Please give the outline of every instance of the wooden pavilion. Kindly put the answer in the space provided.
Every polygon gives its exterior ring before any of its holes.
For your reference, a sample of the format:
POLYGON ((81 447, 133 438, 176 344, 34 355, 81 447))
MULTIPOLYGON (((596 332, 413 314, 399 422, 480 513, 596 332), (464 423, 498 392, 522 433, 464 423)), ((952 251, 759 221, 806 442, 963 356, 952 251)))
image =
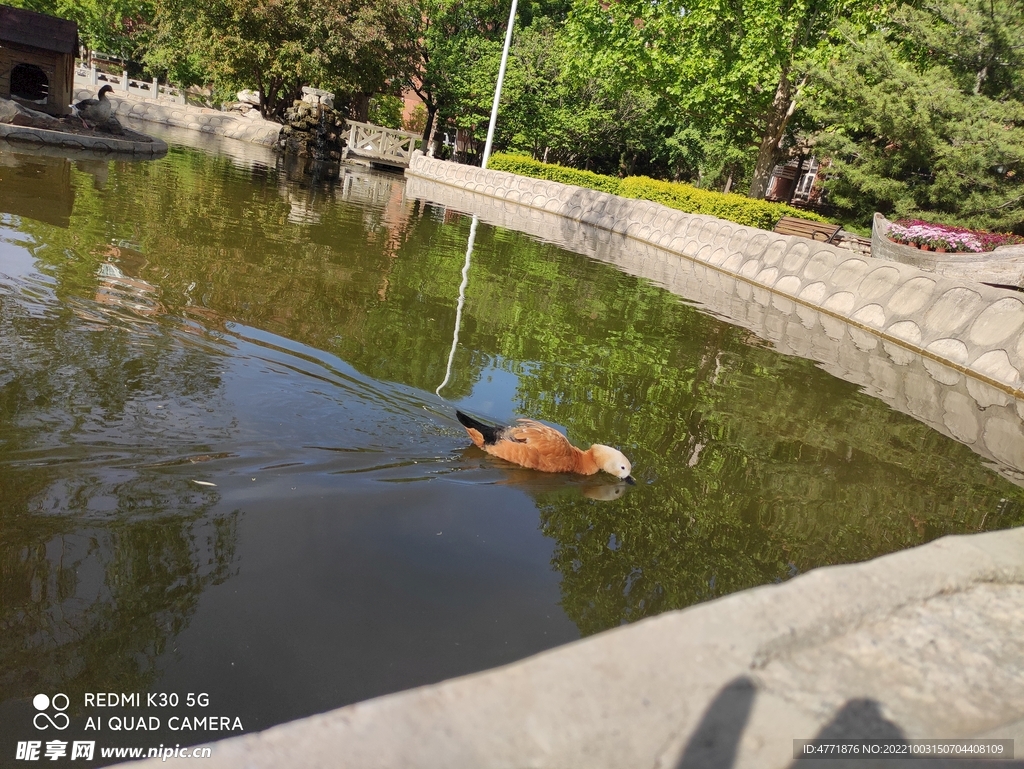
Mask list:
POLYGON ((68 115, 73 95, 75 54, 78 48, 77 22, 0 4, 0 97, 14 100, 30 108, 56 116, 68 115))

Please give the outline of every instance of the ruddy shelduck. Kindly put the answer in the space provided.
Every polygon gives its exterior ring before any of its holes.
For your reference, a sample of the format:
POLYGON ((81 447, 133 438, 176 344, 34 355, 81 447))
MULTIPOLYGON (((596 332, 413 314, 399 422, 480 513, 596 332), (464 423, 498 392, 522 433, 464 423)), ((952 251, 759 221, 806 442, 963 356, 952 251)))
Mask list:
POLYGON ((475 445, 492 455, 521 466, 545 472, 591 475, 603 471, 632 484, 631 463, 618 449, 596 443, 585 451, 578 449, 564 436, 553 428, 530 419, 519 419, 513 426, 488 426, 459 411, 455 414, 475 445))

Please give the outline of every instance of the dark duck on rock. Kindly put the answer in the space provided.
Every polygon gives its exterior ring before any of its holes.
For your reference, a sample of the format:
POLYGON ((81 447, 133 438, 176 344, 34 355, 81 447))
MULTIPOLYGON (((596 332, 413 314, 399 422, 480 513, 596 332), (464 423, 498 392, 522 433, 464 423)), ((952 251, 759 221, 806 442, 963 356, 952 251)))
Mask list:
POLYGON ((112 112, 111 102, 107 99, 106 94, 113 91, 113 87, 108 84, 101 87, 96 99, 86 99, 72 105, 74 113, 81 118, 87 127, 91 127, 90 123, 94 125, 102 125, 108 121, 112 112))

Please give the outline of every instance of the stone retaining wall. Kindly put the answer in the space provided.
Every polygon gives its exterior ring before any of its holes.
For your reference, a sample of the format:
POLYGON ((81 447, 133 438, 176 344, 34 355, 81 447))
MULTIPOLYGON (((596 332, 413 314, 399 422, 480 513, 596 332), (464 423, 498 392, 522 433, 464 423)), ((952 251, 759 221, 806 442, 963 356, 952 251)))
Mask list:
MULTIPOLYGON (((108 95, 115 117, 124 117, 212 134, 272 147, 277 143, 282 128, 280 124, 264 120, 255 110, 246 115, 149 99, 108 95)), ((76 87, 74 101, 95 97, 99 87, 88 88, 76 87)))
POLYGON ((479 216, 486 223, 518 231, 614 265, 624 272, 648 279, 714 315, 744 327, 772 343, 779 352, 814 360, 833 375, 854 383, 896 410, 913 416, 941 433, 970 447, 1016 484, 1024 484, 1024 401, 931 357, 923 356, 867 331, 723 271, 656 246, 606 230, 584 226, 555 214, 412 176, 407 180, 406 195, 479 216))
POLYGON ((11 142, 38 147, 56 147, 65 150, 93 153, 119 153, 147 157, 165 154, 168 148, 166 143, 156 138, 149 142, 133 141, 113 136, 89 136, 31 127, 0 124, 0 139, 11 142))
POLYGON ((854 254, 846 250, 804 238, 776 234, 701 215, 688 214, 648 201, 627 199, 592 190, 427 158, 417 151, 406 174, 563 216, 567 223, 590 225, 669 251, 782 298, 834 317, 897 347, 913 351, 991 385, 1016 398, 1024 398, 1024 335, 1024 298, 1019 293, 930 274, 910 266, 854 254))

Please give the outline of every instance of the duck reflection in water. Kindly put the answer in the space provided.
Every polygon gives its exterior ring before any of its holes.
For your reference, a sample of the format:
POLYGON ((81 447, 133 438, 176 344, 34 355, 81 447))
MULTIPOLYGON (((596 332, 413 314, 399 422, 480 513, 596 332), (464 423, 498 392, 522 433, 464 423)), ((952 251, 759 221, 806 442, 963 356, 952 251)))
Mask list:
MULTIPOLYGON (((625 496, 632 486, 624 481, 611 481, 604 475, 589 476, 543 473, 502 462, 496 463, 488 460, 478 465, 481 455, 476 446, 467 446, 456 454, 464 461, 464 468, 477 466, 487 470, 486 480, 476 480, 468 482, 514 487, 537 499, 561 495, 579 496, 601 502, 610 502, 625 496)), ((460 473, 460 481, 465 481, 465 475, 460 473)))

